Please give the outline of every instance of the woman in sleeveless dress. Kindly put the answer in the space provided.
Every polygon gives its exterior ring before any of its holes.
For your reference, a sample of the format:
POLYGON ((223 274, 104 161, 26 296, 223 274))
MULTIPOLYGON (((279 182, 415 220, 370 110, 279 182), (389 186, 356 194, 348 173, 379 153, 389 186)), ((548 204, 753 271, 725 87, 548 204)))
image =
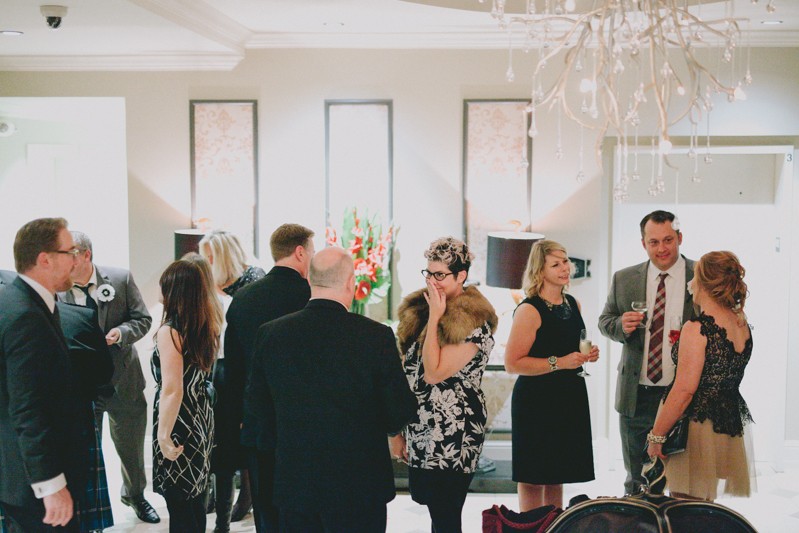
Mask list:
POLYGON ((481 381, 491 351, 494 345, 492 334, 497 324, 497 318, 493 307, 475 287, 463 287, 473 258, 466 244, 451 237, 434 240, 424 255, 428 262, 423 272, 428 288, 416 291, 405 298, 399 308, 398 338, 404 358, 403 367, 410 386, 418 401, 417 415, 408 425, 404 433, 391 439, 392 455, 407 462, 409 466, 409 488, 413 500, 428 507, 433 531, 440 533, 460 533, 462 508, 482 450, 487 415, 481 381))
POLYGON ((170 532, 204 532, 206 523, 205 507, 214 430, 213 412, 206 384, 218 347, 221 323, 219 305, 201 265, 197 261, 181 259, 171 264, 160 277, 160 284, 164 309, 161 324, 157 332, 151 366, 157 387, 154 406, 153 427, 153 488, 166 499, 170 522, 170 532))
POLYGON ((725 251, 706 253, 695 266, 695 275, 689 286, 695 306, 701 309, 699 317, 685 324, 672 350, 672 357, 677 365, 675 380, 669 387, 652 429, 648 436, 648 454, 666 459, 667 484, 672 495, 714 501, 720 489, 726 495, 749 496, 752 489, 753 458, 748 456, 744 440, 744 425, 752 421, 751 413, 738 390, 752 352, 752 336, 743 311, 748 292, 744 279, 745 271, 735 254, 725 251), (662 444, 672 427, 684 413, 689 419, 688 441, 684 452, 666 458, 662 453, 662 444))
POLYGON ((570 280, 571 265, 564 247, 554 241, 540 240, 533 245, 524 275, 523 288, 526 297, 516 309, 505 353, 505 367, 510 374, 519 374, 512 397, 512 479, 517 482, 520 510, 525 511, 547 505, 563 507, 563 483, 586 482, 594 479, 591 427, 587 392, 584 378, 579 375, 582 365, 599 359, 599 349, 595 344, 587 355, 579 352, 580 333, 585 327, 578 302, 565 292, 570 280))

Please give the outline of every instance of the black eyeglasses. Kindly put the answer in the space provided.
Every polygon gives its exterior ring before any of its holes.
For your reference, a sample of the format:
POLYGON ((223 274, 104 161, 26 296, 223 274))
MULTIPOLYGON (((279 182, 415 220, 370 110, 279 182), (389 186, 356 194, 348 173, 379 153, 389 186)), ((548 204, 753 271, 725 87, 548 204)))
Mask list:
POLYGON ((451 275, 455 276, 453 272, 432 272, 424 268, 421 272, 425 279, 430 279, 432 276, 435 280, 439 281, 443 281, 447 276, 451 275))
POLYGON ((52 252, 55 253, 71 255, 73 257, 77 257, 81 252, 82 251, 78 248, 73 248, 69 250, 56 250, 52 252))

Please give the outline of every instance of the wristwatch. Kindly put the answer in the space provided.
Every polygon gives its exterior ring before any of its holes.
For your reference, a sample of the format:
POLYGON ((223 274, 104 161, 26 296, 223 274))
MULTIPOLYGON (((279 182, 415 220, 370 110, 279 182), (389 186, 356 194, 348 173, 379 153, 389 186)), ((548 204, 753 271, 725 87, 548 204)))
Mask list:
POLYGON ((550 372, 552 372, 558 370, 558 368, 557 364, 558 358, 555 356, 549 356, 547 360, 550 366, 550 372))

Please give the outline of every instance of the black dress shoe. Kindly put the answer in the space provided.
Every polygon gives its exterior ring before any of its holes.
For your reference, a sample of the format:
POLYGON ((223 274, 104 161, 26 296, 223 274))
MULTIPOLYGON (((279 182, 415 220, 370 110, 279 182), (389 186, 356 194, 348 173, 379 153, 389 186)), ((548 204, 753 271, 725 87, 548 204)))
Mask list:
POLYGON ((124 497, 121 498, 122 503, 132 508, 139 519, 144 522, 153 524, 161 522, 158 514, 149 502, 148 502, 142 497, 135 499, 124 497))

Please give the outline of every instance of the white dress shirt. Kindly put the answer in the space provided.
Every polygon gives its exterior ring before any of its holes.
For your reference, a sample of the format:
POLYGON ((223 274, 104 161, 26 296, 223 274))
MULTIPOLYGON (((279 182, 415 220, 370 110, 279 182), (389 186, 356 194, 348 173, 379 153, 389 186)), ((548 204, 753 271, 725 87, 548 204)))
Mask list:
MULTIPOLYGON (((89 287, 89 294, 95 301, 97 304, 97 274, 93 264, 92 267, 92 274, 87 284, 89 287)), ((71 288, 73 296, 76 305, 86 306, 86 294, 81 290, 77 284, 71 288)))

